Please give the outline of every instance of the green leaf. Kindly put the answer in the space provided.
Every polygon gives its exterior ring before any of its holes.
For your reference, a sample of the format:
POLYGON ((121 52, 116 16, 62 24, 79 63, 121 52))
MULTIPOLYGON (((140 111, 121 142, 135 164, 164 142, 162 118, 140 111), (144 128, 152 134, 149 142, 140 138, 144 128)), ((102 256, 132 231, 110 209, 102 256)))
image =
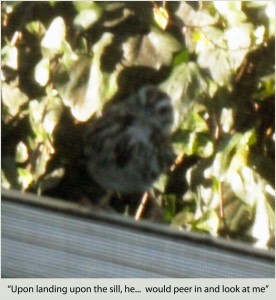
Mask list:
POLYGON ((258 243, 254 244, 259 247, 265 247, 267 243, 269 240, 271 233, 271 224, 269 219, 269 215, 267 209, 267 205, 266 200, 263 194, 259 192, 258 202, 257 200, 256 207, 256 211, 254 223, 251 230, 252 234, 252 236, 256 238, 258 243))
POLYGON ((54 152, 53 148, 49 141, 46 140, 42 145, 42 143, 38 145, 36 151, 39 152, 39 153, 33 163, 34 165, 34 169, 32 172, 32 176, 34 181, 36 182, 38 181, 40 177, 44 175, 46 171, 48 162, 54 152))
POLYGON ((201 157, 208 157, 212 155, 214 150, 213 143, 211 139, 208 134, 202 133, 196 133, 192 131, 191 132, 185 131, 178 131, 173 137, 173 146, 175 153, 184 153, 187 155, 198 155, 201 157))
POLYGON ((256 134, 254 130, 247 131, 243 134, 237 133, 231 137, 229 137, 222 142, 220 149, 221 150, 217 152, 212 165, 206 172, 209 176, 219 178, 220 181, 224 181, 227 177, 231 178, 232 174, 242 169, 247 163, 250 148, 248 147, 256 142, 256 134))
POLYGON ((2 83, 2 100, 4 104, 7 108, 8 109, 8 113, 13 117, 17 115, 20 111, 22 106, 29 101, 29 99, 26 94, 21 91, 18 87, 16 81, 12 82, 8 83, 10 84, 4 83, 6 82, 2 83))
POLYGON ((44 57, 51 58, 52 58, 57 54, 61 54, 63 51, 65 40, 66 32, 66 28, 64 20, 60 17, 56 17, 52 22, 49 27, 44 36, 41 42, 42 52, 44 57))
POLYGON ((275 36, 275 13, 274 15, 275 9, 275 3, 273 1, 269 2, 271 1, 267 2, 267 6, 265 12, 268 18, 269 22, 269 37, 271 37, 275 36))
POLYGON ((208 85, 206 80, 197 64, 192 62, 188 63, 183 63, 175 67, 167 80, 159 86, 170 95, 171 99, 175 112, 175 118, 174 131, 177 127, 182 126, 183 121, 186 119, 194 105, 201 102, 205 96, 208 91, 208 85))
POLYGON ((18 69, 18 51, 17 47, 8 44, 1 49, 1 54, 2 64, 8 66, 13 69, 16 70, 18 69))
POLYGON ((175 214, 176 208, 176 199, 175 195, 164 195, 162 200, 163 200, 165 212, 164 214, 164 218, 167 222, 171 222, 173 219, 175 214))
POLYGON ((160 176, 159 177, 155 182, 154 181, 153 187, 157 189, 162 192, 166 191, 165 190, 166 185, 168 180, 168 176, 163 174, 160 176))
POLYGON ((45 86, 47 83, 49 79, 49 65, 50 67, 49 59, 47 58, 42 58, 38 64, 36 65, 35 70, 35 79, 41 86, 45 86))
POLYGON ((198 133, 200 134, 197 134, 197 148, 195 152, 195 154, 197 154, 201 157, 202 157, 206 158, 211 156, 212 155, 214 151, 214 147, 213 142, 209 136, 202 133, 198 133))
POLYGON ((155 21, 159 27, 163 29, 163 30, 166 29, 169 20, 169 16, 167 10, 163 7, 159 7, 155 6, 153 10, 154 16, 155 21))
POLYGON ((26 29, 31 33, 38 37, 41 37, 45 32, 45 28, 43 24, 39 21, 33 21, 31 22, 26 25, 26 29))
POLYGON ((124 52, 125 64, 129 66, 134 65, 143 66, 147 66, 159 70, 162 66, 166 66, 170 65, 173 59, 173 55, 181 49, 181 44, 171 35, 165 32, 154 26, 152 26, 149 33, 147 35, 139 36, 135 36, 130 38, 124 43, 122 47, 124 52))
POLYGON ((231 184, 232 189, 236 196, 240 199, 245 199, 246 195, 246 192, 242 176, 237 172, 233 171, 235 172, 231 172, 231 176, 229 176, 230 186, 231 184))
POLYGON ((20 141, 17 146, 16 153, 16 162, 21 163, 25 162, 28 158, 28 150, 26 145, 21 141, 20 141))
POLYGON ((192 131, 193 132, 203 132, 208 130, 208 127, 205 121, 197 112, 193 111, 187 116, 187 118, 183 125, 183 129, 192 131))
POLYGON ((87 29, 93 24, 101 17, 102 13, 102 9, 97 3, 88 1, 85 2, 81 1, 76 1, 78 2, 74 2, 74 6, 78 11, 79 13, 75 18, 73 22, 74 26, 78 28, 87 29))
POLYGON ((187 229, 191 229, 192 226, 190 225, 193 223, 194 219, 194 213, 192 212, 188 209, 183 209, 182 211, 175 215, 171 222, 171 226, 173 227, 180 228, 178 227, 182 228, 183 227, 187 229))
POLYGON ((241 9, 241 1, 214 1, 213 3, 216 8, 221 15, 230 23, 228 24, 238 24, 245 21, 246 20, 246 16, 241 9))
POLYGON ((29 187, 33 180, 33 175, 27 170, 22 168, 18 168, 18 180, 21 185, 23 189, 24 190, 25 190, 29 187))
POLYGON ((188 63, 189 59, 189 53, 186 49, 182 51, 175 56, 172 67, 174 68, 182 64, 183 63, 188 63))
POLYGON ((45 104, 40 102, 36 100, 33 100, 29 102, 29 108, 30 122, 35 135, 35 139, 37 140, 37 143, 44 142, 44 141, 46 137, 42 124, 44 112, 45 110, 45 104))
POLYGON ((187 24, 187 27, 205 27, 209 26, 213 24, 217 21, 215 17, 212 16, 209 12, 209 11, 204 8, 196 10, 188 3, 184 1, 180 1, 179 4, 178 8, 175 13, 176 16, 182 20, 184 24, 187 24))
POLYGON ((225 133, 229 133, 231 130, 234 124, 233 113, 233 109, 229 108, 223 108, 221 112, 220 122, 222 126, 222 128, 225 133))
POLYGON ((216 236, 218 231, 219 225, 219 218, 217 214, 214 210, 209 210, 211 211, 206 211, 199 219, 194 222, 193 226, 198 230, 208 232, 213 235, 216 236))
POLYGON ((249 52, 251 44, 251 37, 253 33, 253 24, 245 23, 223 30, 212 27, 202 29, 202 40, 197 41, 198 62, 201 67, 209 70, 215 82, 221 86, 227 84, 229 85, 231 79, 234 74, 243 61, 245 56, 249 52))
POLYGON ((219 48, 214 48, 212 49, 208 49, 199 53, 198 58, 198 62, 199 66, 210 71, 211 74, 213 79, 218 85, 222 86, 228 84, 232 75, 234 71, 229 64, 228 55, 227 51, 223 49, 219 48))
POLYGON ((104 73, 101 69, 101 57, 105 49, 113 40, 113 35, 109 33, 104 33, 99 41, 95 44, 92 49, 94 55, 92 59, 87 56, 80 56, 77 61, 72 61, 72 66, 65 76, 60 76, 56 81, 58 90, 65 105, 70 107, 73 115, 78 121, 86 121, 93 115, 101 110, 105 102, 109 100, 115 93, 117 89, 117 76, 120 70, 120 67, 113 73, 104 73), (67 80, 63 80, 66 78, 67 76, 67 80), (64 78, 61 81, 60 78, 64 78))
POLYGON ((101 8, 101 6, 99 4, 92 1, 75 1, 73 4, 75 8, 78 12, 81 12, 87 10, 100 10, 101 8))
POLYGON ((253 29, 254 29, 253 25, 248 23, 244 23, 237 26, 232 27, 224 31, 224 38, 225 38, 228 44, 228 49, 231 51, 236 51, 235 53, 233 52, 229 52, 230 56, 234 56, 233 55, 237 56, 238 51, 236 50, 240 50, 241 52, 242 53, 249 48, 251 44, 251 34, 253 34, 253 29))

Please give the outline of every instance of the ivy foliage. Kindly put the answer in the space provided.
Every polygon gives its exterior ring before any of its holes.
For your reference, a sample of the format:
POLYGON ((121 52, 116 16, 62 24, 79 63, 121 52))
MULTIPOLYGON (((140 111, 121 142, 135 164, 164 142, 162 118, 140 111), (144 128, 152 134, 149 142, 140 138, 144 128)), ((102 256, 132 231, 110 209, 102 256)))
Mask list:
POLYGON ((58 2, 8 2, 2 1, 2 16, 2 90, 1 138, 2 142, 2 187, 49 195, 75 201, 97 198, 97 189, 88 178, 81 157, 82 148, 80 136, 86 121, 98 116, 106 102, 124 98, 144 84, 156 84, 170 95, 175 113, 175 122, 173 132, 173 146, 177 158, 170 171, 155 183, 155 200, 163 212, 162 219, 177 228, 198 231, 250 241, 261 247, 274 246, 275 176, 275 76, 275 5, 273 1, 259 1, 157 2, 94 2, 90 1, 58 2))

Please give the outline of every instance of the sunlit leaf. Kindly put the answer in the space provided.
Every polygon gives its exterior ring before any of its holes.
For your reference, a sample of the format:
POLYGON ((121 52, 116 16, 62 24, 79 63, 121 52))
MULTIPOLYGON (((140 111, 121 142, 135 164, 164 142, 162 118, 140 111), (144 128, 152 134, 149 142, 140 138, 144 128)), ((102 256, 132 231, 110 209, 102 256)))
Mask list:
POLYGON ((263 194, 259 192, 261 191, 256 191, 258 194, 258 200, 256 206, 256 211, 254 223, 252 227, 252 236, 256 238, 258 243, 254 244, 259 247, 265 247, 270 237, 270 224, 267 209, 266 200, 263 194))
POLYGON ((101 69, 101 57, 105 48, 112 42, 113 34, 105 33, 100 40, 94 45, 92 50, 94 54, 93 58, 84 55, 72 64, 72 69, 67 72, 67 80, 57 80, 57 84, 58 90, 63 100, 65 105, 69 106, 74 117, 81 121, 86 121, 94 114, 100 111, 104 103, 111 98, 116 91, 117 87, 116 80, 118 70, 113 73, 104 73, 101 69))
POLYGON ((18 69, 18 51, 17 47, 13 46, 8 44, 9 45, 7 45, 1 49, 1 54, 2 64, 8 66, 13 69, 16 70, 18 69))
POLYGON ((65 40, 66 30, 66 29, 64 21, 61 17, 56 17, 52 22, 49 27, 44 36, 41 42, 42 50, 44 56, 50 58, 57 54, 62 53, 63 45, 65 40))
POLYGON ((31 22, 26 25, 26 29, 31 33, 39 37, 41 37, 45 32, 45 28, 43 24, 39 21, 33 21, 31 22))
POLYGON ((275 36, 275 4, 273 1, 269 1, 268 3, 267 1, 267 6, 265 12, 267 15, 269 19, 269 35, 270 37, 275 36))
POLYGON ((79 27, 83 29, 87 29, 101 17, 102 11, 101 7, 96 3, 91 1, 85 1, 87 2, 80 1, 76 1, 78 2, 74 2, 74 5, 76 9, 77 9, 79 13, 74 20, 73 24, 77 27, 79 27))
POLYGON ((256 134, 254 130, 251 130, 241 134, 238 133, 232 136, 230 143, 226 146, 224 153, 228 158, 227 159, 230 164, 229 167, 236 171, 238 170, 247 164, 248 159, 248 155, 250 150, 249 146, 255 144, 256 140, 256 134))
POLYGON ((79 12, 86 10, 94 10, 101 9, 101 8, 98 3, 96 3, 92 1, 75 1, 73 4, 76 10, 79 12))
POLYGON ((175 195, 164 195, 162 199, 163 204, 166 209, 165 212, 164 218, 167 222, 171 222, 173 219, 175 215, 176 211, 176 199, 175 195))
POLYGON ((197 137, 197 148, 194 154, 198 154, 201 157, 205 157, 205 158, 209 157, 213 154, 214 150, 214 148, 213 141, 207 136, 203 134, 198 134, 197 137))
POLYGON ((203 214, 203 216, 197 220, 196 220, 194 225, 197 230, 205 231, 210 233, 212 235, 216 237, 219 226, 219 219, 217 214, 215 211, 211 210, 212 211, 207 211, 207 212, 203 214))
POLYGON ((266 198, 265 196, 266 192, 265 189, 266 183, 255 171, 250 168, 246 166, 245 166, 241 169, 240 173, 242 177, 244 184, 245 193, 243 198, 241 199, 244 201, 252 207, 258 202, 260 197, 266 198))
POLYGON ((8 1, 6 2, 5 3, 5 7, 4 5, 2 9, 1 7, 1 9, 5 10, 5 13, 10 14, 16 9, 16 7, 20 5, 20 2, 14 1, 8 1))
POLYGON ((128 39, 123 45, 125 63, 129 65, 138 65, 151 67, 156 69, 160 69, 162 65, 169 65, 173 58, 174 53, 175 53, 181 49, 181 44, 171 35, 161 30, 156 27, 152 26, 150 31, 148 34, 141 37, 139 36, 135 36, 128 39))
POLYGON ((206 80, 203 75, 197 64, 190 62, 188 63, 183 63, 177 66, 173 69, 171 74, 168 79, 161 84, 161 88, 167 92, 170 95, 174 109, 175 109, 174 128, 175 129, 179 126, 181 126, 186 117, 190 113, 191 109, 196 103, 201 101, 203 96, 206 94, 208 86, 206 80))
POLYGON ((153 185, 154 187, 155 188, 162 192, 166 191, 165 190, 166 185, 168 180, 168 176, 164 175, 161 175, 154 183, 153 185))
POLYGON ((22 168, 18 168, 18 179, 19 183, 22 185, 23 190, 27 189, 32 182, 33 180, 33 175, 27 170, 22 168))
POLYGON ((171 226, 178 229, 183 227, 187 229, 187 230, 191 229, 191 224, 194 220, 194 213, 189 211, 190 210, 185 209, 184 210, 175 215, 172 221, 171 222, 171 226))
POLYGON ((2 100, 4 104, 8 109, 9 115, 14 116, 18 114, 22 105, 23 105, 29 101, 29 99, 26 94, 21 91, 17 85, 16 81, 8 84, 4 82, 3 84, 2 82, 2 100))
POLYGON ((46 133, 50 134, 51 135, 59 121, 61 113, 62 113, 63 109, 62 103, 60 98, 56 95, 53 93, 48 92, 48 94, 46 98, 44 98, 46 109, 46 111, 43 117, 43 127, 46 133))
POLYGON ((154 18, 159 27, 163 29, 166 29, 169 19, 169 16, 167 10, 163 7, 154 7, 153 10, 154 14, 154 18))
POLYGON ((209 26, 215 23, 217 19, 213 16, 207 11, 203 9, 197 10, 194 9, 188 2, 182 1, 181 1, 175 14, 178 17, 182 20, 185 25, 189 26, 200 27, 204 27, 209 26))
POLYGON ((198 62, 202 68, 208 68, 212 75, 212 77, 219 85, 223 85, 229 82, 234 73, 241 64, 251 45, 251 36, 253 32, 253 25, 246 23, 224 30, 213 28, 203 28, 201 34, 202 38, 197 42, 198 62))
POLYGON ((262 24, 261 26, 257 27, 254 32, 254 35, 256 39, 255 43, 258 44, 259 44, 263 43, 264 39, 265 32, 265 28, 262 24))
POLYGON ((245 23, 235 27, 231 27, 231 28, 225 31, 224 36, 228 44, 228 48, 229 52, 228 54, 229 58, 229 62, 232 69, 237 70, 237 69, 241 64, 244 58, 248 52, 250 48, 251 44, 251 36, 253 32, 253 28, 252 24, 245 23))
POLYGON ((205 121, 197 112, 193 111, 187 116, 187 118, 184 123, 183 126, 184 129, 193 131, 194 132, 200 132, 207 131, 208 128, 206 123, 205 121))
POLYGON ((49 60, 46 58, 42 58, 38 64, 36 65, 35 70, 35 79, 41 86, 45 86, 47 83, 49 79, 49 60))
MULTIPOLYGON (((71 62, 69 56, 67 62, 69 70, 67 72, 67 65, 61 66, 61 67, 55 77, 55 82, 59 93, 65 105, 71 107, 75 112, 76 108, 74 107, 81 107, 85 101, 85 97, 88 86, 89 75, 91 63, 91 57, 85 56, 75 60, 73 56, 71 62)), ((93 96, 90 100, 93 104, 93 96)))
POLYGON ((231 24, 235 24, 240 23, 246 20, 246 16, 241 9, 241 1, 213 1, 214 5, 221 15, 231 24))
MULTIPOLYGON (((196 51, 197 53, 201 51, 200 49, 206 49, 206 42, 208 45, 209 41, 205 38, 207 37, 202 33, 208 28, 212 28, 210 27, 217 22, 217 18, 216 14, 210 14, 208 10, 203 9, 195 10, 189 3, 185 1, 181 1, 175 15, 182 21, 184 26, 182 30, 185 38, 185 43, 187 48, 191 53, 196 51)), ((216 39, 216 37, 213 38, 216 39)))
POLYGON ((44 175, 47 168, 48 161, 49 161, 54 152, 54 150, 52 146, 49 141, 45 141, 44 143, 39 144, 37 149, 35 150, 38 151, 39 151, 39 155, 37 156, 35 161, 34 164, 34 168, 32 173, 33 177, 33 178, 36 182, 40 177, 44 175))
POLYGON ((21 141, 20 141, 17 146, 16 153, 16 162, 22 163, 25 162, 28 158, 28 150, 26 145, 21 141))
POLYGON ((220 48, 212 48, 214 49, 209 49, 204 51, 199 54, 198 58, 198 62, 201 67, 204 68, 208 69, 211 73, 213 79, 217 84, 221 86, 228 83, 230 78, 234 71, 230 66, 229 64, 228 53, 224 50, 220 48))
POLYGON ((227 133, 230 132, 231 129, 234 123, 233 114, 233 110, 229 108, 223 108, 221 112, 221 115, 220 122, 222 126, 223 131, 227 133))

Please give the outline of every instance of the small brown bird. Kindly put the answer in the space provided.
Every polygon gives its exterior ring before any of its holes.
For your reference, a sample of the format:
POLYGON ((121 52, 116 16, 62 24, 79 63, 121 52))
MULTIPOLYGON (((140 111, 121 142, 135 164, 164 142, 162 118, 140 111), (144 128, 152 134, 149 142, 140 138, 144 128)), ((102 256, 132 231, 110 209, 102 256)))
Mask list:
POLYGON ((173 111, 170 99, 168 95, 159 89, 153 86, 144 86, 138 90, 138 92, 125 99, 119 103, 112 104, 102 112, 102 116, 93 122, 89 126, 85 139, 85 153, 88 163, 88 172, 98 184, 108 191, 113 191, 125 194, 141 193, 147 191, 162 172, 168 168, 173 162, 174 157, 170 142, 170 135, 173 122, 173 111))

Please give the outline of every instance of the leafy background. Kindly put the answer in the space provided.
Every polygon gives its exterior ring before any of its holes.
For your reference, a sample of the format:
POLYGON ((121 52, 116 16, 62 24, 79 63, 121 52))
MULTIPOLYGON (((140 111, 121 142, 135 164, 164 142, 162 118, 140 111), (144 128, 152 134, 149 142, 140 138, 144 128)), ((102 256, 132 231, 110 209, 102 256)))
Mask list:
MULTIPOLYGON (((146 213, 145 217, 157 222, 164 222, 181 230, 202 231, 213 235, 246 241, 261 247, 274 247, 275 175, 275 69, 275 6, 274 1, 148 2, 54 2, 2 2, 1 6, 2 24, 1 78, 2 82, 1 120, 2 160, 2 187, 56 197, 78 202, 83 205, 96 204, 104 193, 86 174, 85 163, 82 158, 82 133, 88 121, 98 116, 107 102, 122 99, 145 84, 156 84, 170 95, 176 118, 172 136, 172 142, 177 158, 170 170, 155 183, 153 198, 160 215, 146 213)), ((116 211, 126 214, 128 205, 117 205, 121 200, 117 198, 110 203, 116 211)))

